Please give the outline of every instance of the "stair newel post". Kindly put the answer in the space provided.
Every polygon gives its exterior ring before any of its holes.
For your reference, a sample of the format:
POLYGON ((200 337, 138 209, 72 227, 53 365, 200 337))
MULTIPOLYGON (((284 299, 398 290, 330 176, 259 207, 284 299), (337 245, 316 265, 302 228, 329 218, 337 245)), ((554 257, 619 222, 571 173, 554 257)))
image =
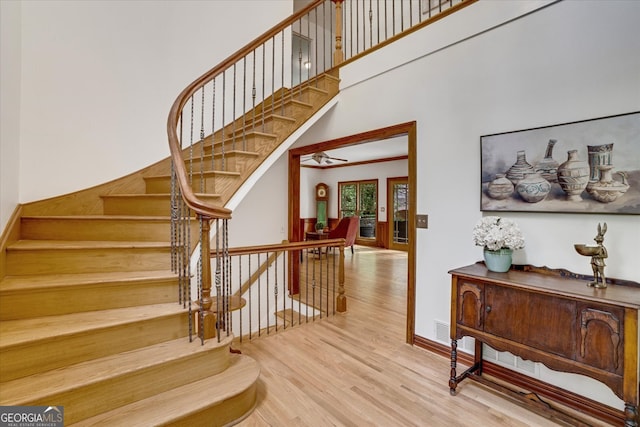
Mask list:
POLYGON ((339 248, 339 255, 338 288, 338 294, 336 298, 336 308, 337 312, 344 313, 347 309, 347 302, 345 292, 344 283, 345 277, 344 270, 345 248, 343 244, 339 248))
POLYGON ((336 42, 334 54, 334 66, 341 64, 344 60, 344 54, 342 48, 342 4, 344 0, 330 0, 335 4, 336 8, 336 42))
POLYGON ((199 320, 199 331, 202 339, 209 339, 216 337, 216 313, 211 311, 213 300, 211 296, 212 281, 211 276, 210 247, 210 218, 202 216, 201 219, 202 228, 201 233, 201 290, 199 320))

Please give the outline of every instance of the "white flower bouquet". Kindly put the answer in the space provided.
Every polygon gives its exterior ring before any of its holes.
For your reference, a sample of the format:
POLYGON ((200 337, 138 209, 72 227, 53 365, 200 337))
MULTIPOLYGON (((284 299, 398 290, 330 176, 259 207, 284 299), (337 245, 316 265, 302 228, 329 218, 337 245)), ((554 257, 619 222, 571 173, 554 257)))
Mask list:
POLYGON ((488 216, 482 218, 475 226, 473 232, 473 238, 476 246, 480 246, 490 250, 497 250, 505 248, 514 250, 523 248, 525 244, 523 236, 520 230, 514 221, 495 216, 488 216))

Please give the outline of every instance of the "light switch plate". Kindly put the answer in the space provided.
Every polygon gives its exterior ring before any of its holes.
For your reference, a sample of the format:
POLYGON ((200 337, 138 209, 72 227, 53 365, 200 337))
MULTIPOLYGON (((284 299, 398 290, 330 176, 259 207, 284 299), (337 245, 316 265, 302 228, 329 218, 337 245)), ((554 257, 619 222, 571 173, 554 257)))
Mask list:
POLYGON ((417 214, 416 217, 416 227, 418 228, 422 228, 427 229, 428 227, 428 215, 424 214, 417 214))

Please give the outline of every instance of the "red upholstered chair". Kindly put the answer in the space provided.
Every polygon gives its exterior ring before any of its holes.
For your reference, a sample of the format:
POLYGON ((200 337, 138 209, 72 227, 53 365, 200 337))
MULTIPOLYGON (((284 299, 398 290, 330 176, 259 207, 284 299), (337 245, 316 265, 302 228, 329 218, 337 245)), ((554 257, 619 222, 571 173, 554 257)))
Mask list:
POLYGON ((345 247, 351 247, 352 255, 354 252, 353 244, 355 244, 355 240, 357 236, 358 229, 359 223, 359 216, 343 217, 338 224, 334 229, 329 232, 328 239, 345 238, 345 247))

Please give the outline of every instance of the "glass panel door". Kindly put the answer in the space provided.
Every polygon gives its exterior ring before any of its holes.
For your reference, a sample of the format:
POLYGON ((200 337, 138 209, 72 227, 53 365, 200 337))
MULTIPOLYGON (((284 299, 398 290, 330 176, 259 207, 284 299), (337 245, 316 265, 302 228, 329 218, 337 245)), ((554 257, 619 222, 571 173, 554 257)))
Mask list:
POLYGON ((360 216, 360 225, 358 238, 367 239, 376 239, 377 217, 377 189, 378 185, 377 180, 368 180, 366 181, 343 182, 339 183, 339 190, 340 194, 339 199, 340 204, 339 209, 341 218, 356 215, 360 216))
POLYGON ((360 221, 360 238, 370 238, 375 239, 376 235, 377 217, 377 182, 363 182, 359 183, 359 199, 360 221))
POLYGON ((392 249, 407 250, 407 245, 409 241, 408 225, 409 199, 409 193, 408 180, 405 176, 404 178, 392 178, 388 179, 388 199, 389 213, 389 247, 392 249))

